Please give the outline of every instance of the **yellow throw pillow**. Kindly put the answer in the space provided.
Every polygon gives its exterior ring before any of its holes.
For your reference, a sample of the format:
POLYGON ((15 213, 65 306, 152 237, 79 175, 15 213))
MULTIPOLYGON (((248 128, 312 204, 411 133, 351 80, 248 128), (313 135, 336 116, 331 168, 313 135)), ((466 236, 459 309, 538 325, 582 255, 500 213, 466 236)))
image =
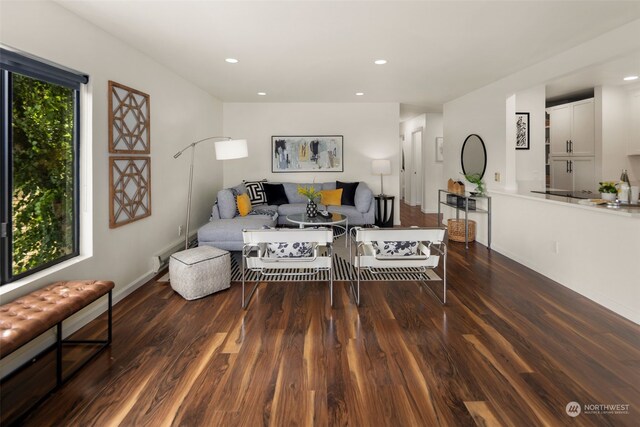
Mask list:
POLYGON ((320 190, 321 196, 321 204, 327 206, 332 205, 339 206, 341 205, 341 201, 343 189, 338 189, 334 190, 320 190))
POLYGON ((238 211, 241 216, 245 216, 249 214, 251 212, 252 208, 251 201, 248 195, 249 194, 244 193, 237 196, 237 207, 238 211))

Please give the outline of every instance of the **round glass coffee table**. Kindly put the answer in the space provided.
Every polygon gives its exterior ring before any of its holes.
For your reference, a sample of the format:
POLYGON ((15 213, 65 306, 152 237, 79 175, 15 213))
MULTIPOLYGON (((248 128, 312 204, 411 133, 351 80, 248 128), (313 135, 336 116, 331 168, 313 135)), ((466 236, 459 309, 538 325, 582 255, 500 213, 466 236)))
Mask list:
POLYGON ((318 214, 316 217, 310 218, 304 213, 297 214, 286 215, 286 220, 292 223, 298 224, 300 228, 315 226, 331 226, 334 233, 334 239, 345 235, 348 229, 348 216, 338 213, 332 213, 330 218, 325 218, 318 214))

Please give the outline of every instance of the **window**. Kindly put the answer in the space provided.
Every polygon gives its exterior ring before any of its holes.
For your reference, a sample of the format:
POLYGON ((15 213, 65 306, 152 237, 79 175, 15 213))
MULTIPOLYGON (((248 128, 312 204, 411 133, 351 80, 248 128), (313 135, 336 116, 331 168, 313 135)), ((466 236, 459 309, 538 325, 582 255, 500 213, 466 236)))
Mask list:
POLYGON ((5 284, 75 256, 79 254, 79 119, 80 87, 89 79, 84 75, 11 50, 0 49, 1 86, 1 170, 0 235, 2 243, 0 247, 0 283, 5 284))

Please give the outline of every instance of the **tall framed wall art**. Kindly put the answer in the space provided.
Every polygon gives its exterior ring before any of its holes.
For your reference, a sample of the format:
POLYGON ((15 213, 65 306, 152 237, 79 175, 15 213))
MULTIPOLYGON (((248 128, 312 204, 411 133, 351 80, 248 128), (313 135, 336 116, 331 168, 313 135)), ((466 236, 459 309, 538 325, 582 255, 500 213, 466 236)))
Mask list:
POLYGON ((113 81, 108 81, 108 93, 109 113, 108 150, 110 154, 118 154, 109 156, 109 228, 116 228, 147 217, 151 215, 151 187, 150 128, 150 96, 143 92, 113 81))

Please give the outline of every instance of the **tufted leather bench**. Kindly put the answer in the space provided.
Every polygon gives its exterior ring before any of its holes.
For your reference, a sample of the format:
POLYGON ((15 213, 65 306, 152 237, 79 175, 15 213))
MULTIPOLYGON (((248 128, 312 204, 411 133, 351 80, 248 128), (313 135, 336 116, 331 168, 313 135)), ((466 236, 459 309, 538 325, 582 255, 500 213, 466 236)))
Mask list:
POLYGON ((65 282, 58 282, 39 290, 33 292, 7 304, 0 306, 0 358, 4 357, 56 325, 112 290, 115 285, 110 281, 69 281, 65 282))
MULTIPOLYGON (((33 292, 6 304, 0 306, 0 359, 10 354, 25 344, 52 328, 56 326, 56 388, 63 384, 62 371, 62 344, 80 344, 101 345, 95 355, 112 342, 112 290, 115 284, 110 281, 83 280, 58 282, 33 292), (62 322, 69 317, 100 298, 108 294, 108 335, 106 340, 62 340, 62 322)), ((75 372, 68 375, 67 379, 75 372)))

